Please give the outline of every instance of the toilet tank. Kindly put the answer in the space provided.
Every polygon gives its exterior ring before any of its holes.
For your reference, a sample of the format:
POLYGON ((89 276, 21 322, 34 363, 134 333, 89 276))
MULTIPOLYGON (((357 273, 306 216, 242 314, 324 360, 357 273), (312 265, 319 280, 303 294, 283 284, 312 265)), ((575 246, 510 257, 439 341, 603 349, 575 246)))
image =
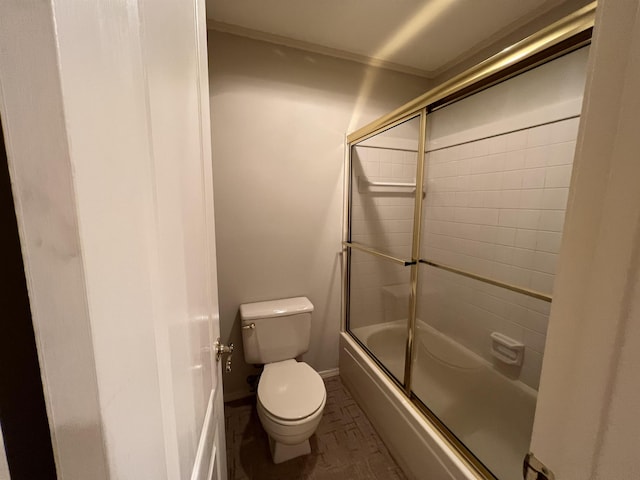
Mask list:
POLYGON ((310 341, 311 325, 311 315, 314 307, 307 297, 303 297, 290 298, 244 304, 240 305, 240 312, 245 362, 253 364, 265 364, 295 358, 308 350, 310 341))

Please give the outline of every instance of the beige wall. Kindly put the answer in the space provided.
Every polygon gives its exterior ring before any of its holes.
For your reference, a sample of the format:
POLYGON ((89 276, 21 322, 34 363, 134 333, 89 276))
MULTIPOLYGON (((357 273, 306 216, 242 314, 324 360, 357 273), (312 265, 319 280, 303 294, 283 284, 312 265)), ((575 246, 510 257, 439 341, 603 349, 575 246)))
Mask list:
POLYGON ((384 70, 369 70, 363 65, 226 34, 209 31, 209 42, 213 157, 221 326, 222 338, 237 345, 232 372, 225 376, 225 395, 229 398, 247 391, 246 376, 257 371, 244 363, 237 306, 241 303, 301 295, 308 296, 315 306, 311 347, 304 359, 319 371, 336 368, 338 363, 338 337, 340 321, 340 249, 343 196, 343 171, 345 134, 424 92, 429 87, 426 79, 384 70))

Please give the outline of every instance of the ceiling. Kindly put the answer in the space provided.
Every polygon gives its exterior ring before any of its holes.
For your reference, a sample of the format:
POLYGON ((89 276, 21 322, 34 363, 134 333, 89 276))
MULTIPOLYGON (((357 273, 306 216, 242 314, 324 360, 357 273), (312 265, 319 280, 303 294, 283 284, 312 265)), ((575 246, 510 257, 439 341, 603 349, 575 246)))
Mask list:
POLYGON ((387 67, 432 78, 466 57, 565 2, 561 0, 207 0, 208 27, 220 30, 354 60, 387 67))

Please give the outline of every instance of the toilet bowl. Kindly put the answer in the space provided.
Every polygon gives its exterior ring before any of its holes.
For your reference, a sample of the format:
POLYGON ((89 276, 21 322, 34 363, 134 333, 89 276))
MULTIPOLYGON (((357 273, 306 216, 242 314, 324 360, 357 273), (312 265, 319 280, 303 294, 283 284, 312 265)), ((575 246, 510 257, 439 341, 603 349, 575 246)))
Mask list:
POLYGON ((259 419, 269 438, 270 449, 274 463, 280 463, 311 452, 309 439, 319 425, 326 402, 326 390, 322 378, 311 366, 294 358, 308 350, 310 338, 310 319, 313 306, 305 296, 295 298, 240 305, 245 359, 248 363, 264 363, 264 369, 259 381, 257 395, 257 408, 259 419))
POLYGON ((270 447, 274 463, 279 463, 298 456, 310 453, 309 437, 314 433, 321 419, 326 401, 326 390, 321 377, 307 363, 287 360, 266 365, 258 386, 257 409, 260 420, 270 439, 270 447))

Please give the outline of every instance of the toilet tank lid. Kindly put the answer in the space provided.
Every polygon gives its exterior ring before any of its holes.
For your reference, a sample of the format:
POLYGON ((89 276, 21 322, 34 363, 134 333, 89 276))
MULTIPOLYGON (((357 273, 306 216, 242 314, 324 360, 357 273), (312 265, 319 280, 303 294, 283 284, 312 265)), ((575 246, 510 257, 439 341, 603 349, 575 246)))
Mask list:
POLYGON ((260 318, 264 318, 285 316, 313 311, 314 307, 307 297, 296 297, 290 298, 250 303, 240 305, 240 315, 242 320, 252 320, 260 318))

